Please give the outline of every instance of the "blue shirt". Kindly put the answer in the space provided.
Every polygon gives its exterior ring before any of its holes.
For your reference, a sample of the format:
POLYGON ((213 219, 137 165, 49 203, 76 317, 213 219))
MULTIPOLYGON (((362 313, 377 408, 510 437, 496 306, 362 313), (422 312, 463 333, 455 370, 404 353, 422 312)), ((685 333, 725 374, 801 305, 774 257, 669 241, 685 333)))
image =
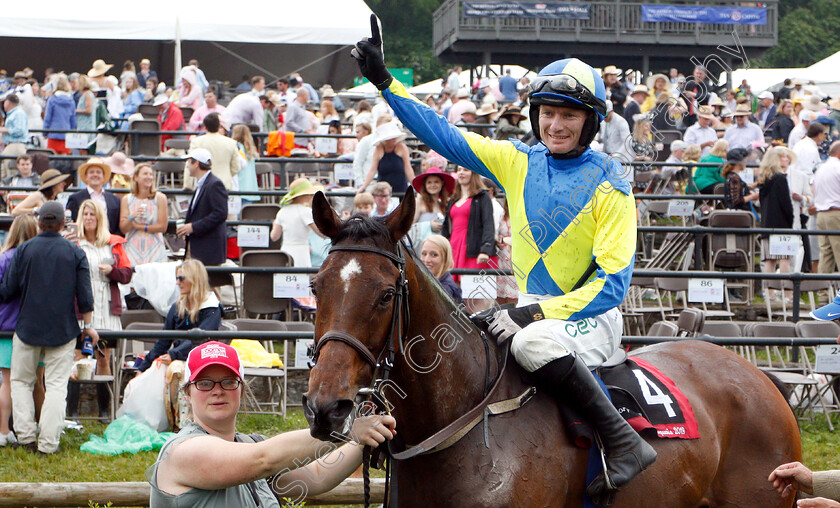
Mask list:
POLYGON ((517 80, 511 76, 506 74, 506 75, 499 79, 499 91, 504 95, 505 100, 512 101, 517 99, 517 87, 516 89, 517 80))
POLYGON ((29 137, 28 124, 28 118, 26 114, 20 106, 15 106, 7 115, 5 125, 9 132, 2 135, 3 142, 6 144, 15 143, 26 143, 29 137))

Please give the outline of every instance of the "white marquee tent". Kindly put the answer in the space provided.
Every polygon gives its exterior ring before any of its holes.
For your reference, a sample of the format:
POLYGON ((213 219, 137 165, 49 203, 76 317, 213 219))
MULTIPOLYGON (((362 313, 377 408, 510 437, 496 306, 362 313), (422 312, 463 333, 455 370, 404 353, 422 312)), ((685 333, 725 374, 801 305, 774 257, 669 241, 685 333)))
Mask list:
POLYGON ((235 85, 243 75, 263 74, 269 81, 298 70, 309 83, 319 84, 329 82, 338 87, 347 84, 358 71, 349 53, 350 46, 369 33, 370 10, 363 0, 291 0, 249 7, 213 0, 200 3, 147 0, 141 3, 115 2, 83 6, 67 1, 47 0, 36 5, 25 2, 7 2, 0 18, 0 43, 4 49, 0 65, 12 73, 26 66, 34 68, 39 77, 47 66, 68 72, 85 72, 98 57, 116 66, 112 73, 119 74, 122 63, 129 58, 137 64, 141 58, 149 58, 163 80, 171 82, 181 53, 184 63, 195 57, 209 79, 229 80, 235 85))
MULTIPOLYGON (((805 68, 748 69, 738 69, 733 72, 733 81, 737 87, 744 78, 750 84, 754 93, 779 85, 787 78, 798 78, 807 82, 813 80, 815 84, 823 93, 833 97, 840 97, 840 74, 836 71, 840 65, 840 51, 805 68)), ((722 80, 726 76, 722 74, 722 80)))

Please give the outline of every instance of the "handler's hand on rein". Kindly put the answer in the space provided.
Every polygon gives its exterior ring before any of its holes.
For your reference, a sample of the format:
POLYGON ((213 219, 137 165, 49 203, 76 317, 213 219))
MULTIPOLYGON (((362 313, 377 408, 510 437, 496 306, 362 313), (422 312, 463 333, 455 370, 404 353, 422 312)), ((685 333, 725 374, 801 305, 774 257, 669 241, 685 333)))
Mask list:
POLYGON ((378 415, 362 416, 355 418, 353 425, 353 435, 360 444, 370 446, 375 448, 386 440, 391 440, 396 434, 396 419, 388 414, 378 415))
POLYGON ((357 61, 362 75, 375 85, 379 90, 383 90, 389 87, 393 79, 392 76, 385 66, 382 39, 378 20, 375 14, 372 14, 370 18, 371 26, 371 37, 363 39, 357 43, 351 54, 357 61))
POLYGON ((832 500, 820 497, 821 498, 812 498, 799 500, 796 505, 797 507, 808 508, 840 508, 840 503, 832 500))
POLYGON ((471 320, 481 327, 480 322, 484 322, 488 333, 500 344, 507 340, 532 322, 544 319, 542 310, 538 304, 534 304, 522 307, 515 307, 515 304, 507 304, 500 307, 495 307, 482 311, 471 316, 471 320))

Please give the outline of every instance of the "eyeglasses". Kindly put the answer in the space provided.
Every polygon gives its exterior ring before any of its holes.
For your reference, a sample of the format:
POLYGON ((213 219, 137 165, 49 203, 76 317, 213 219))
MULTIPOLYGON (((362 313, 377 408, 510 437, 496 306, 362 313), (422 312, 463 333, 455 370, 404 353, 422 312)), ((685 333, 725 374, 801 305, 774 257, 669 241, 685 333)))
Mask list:
POLYGON ((182 282, 186 281, 185 280, 185 276, 182 275, 178 275, 175 277, 177 281, 182 282))
POLYGON ((210 391, 214 389, 216 384, 220 384, 224 390, 231 391, 238 389, 241 384, 241 380, 238 378, 227 378, 220 381, 215 381, 208 379, 202 379, 191 383, 200 391, 210 391))

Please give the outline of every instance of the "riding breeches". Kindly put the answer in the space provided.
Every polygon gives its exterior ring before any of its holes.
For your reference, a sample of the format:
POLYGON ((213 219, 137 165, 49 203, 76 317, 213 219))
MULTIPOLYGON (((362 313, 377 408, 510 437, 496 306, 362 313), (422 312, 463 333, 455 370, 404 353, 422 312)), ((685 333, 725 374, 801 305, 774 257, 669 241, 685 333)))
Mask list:
POLYGON ((620 345, 623 326, 621 313, 616 307, 602 314, 594 317, 578 320, 568 320, 545 319, 531 323, 513 336, 510 350, 519 364, 529 372, 533 372, 554 360, 574 353, 591 369, 600 366, 617 350, 620 345))

